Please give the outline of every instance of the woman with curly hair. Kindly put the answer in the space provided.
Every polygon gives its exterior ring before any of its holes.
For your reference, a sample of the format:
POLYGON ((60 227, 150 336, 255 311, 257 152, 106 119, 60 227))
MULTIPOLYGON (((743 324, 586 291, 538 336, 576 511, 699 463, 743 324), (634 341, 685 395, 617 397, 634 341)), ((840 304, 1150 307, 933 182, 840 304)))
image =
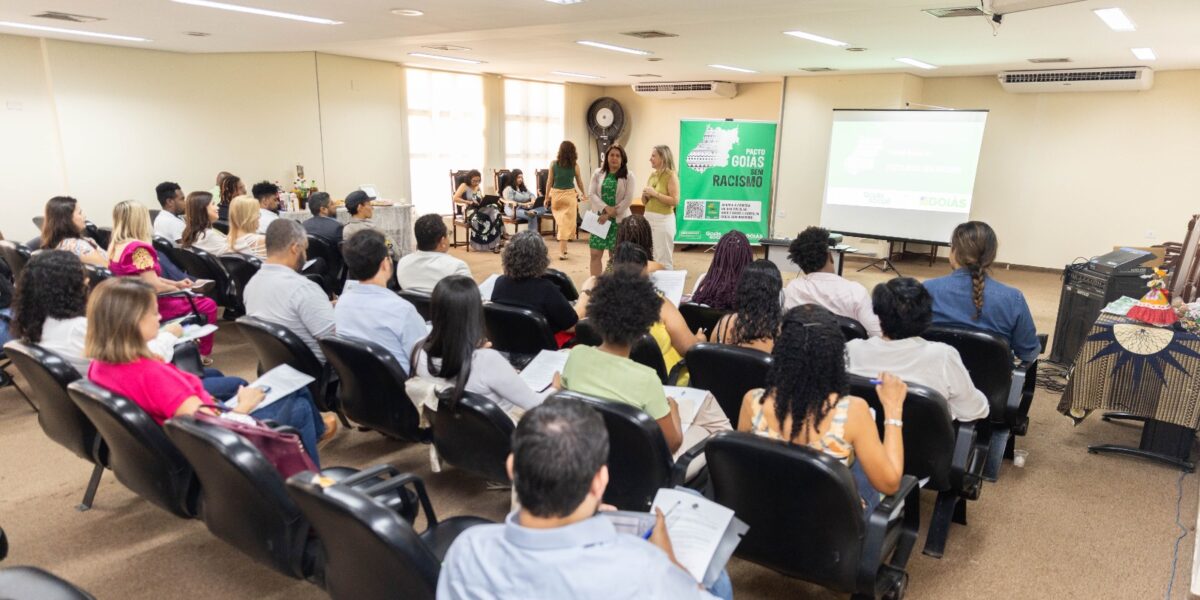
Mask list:
POLYGON ((735 305, 736 312, 723 316, 714 327, 714 342, 756 349, 766 352, 772 352, 782 315, 780 296, 782 288, 782 278, 778 267, 770 260, 758 259, 744 269, 738 284, 735 305))
POLYGON ((504 249, 501 257, 504 273, 496 280, 491 299, 495 303, 524 307, 544 315, 552 331, 559 333, 572 330, 578 320, 575 310, 556 285, 543 277, 549 264, 548 250, 540 234, 531 230, 525 230, 514 235, 504 249))
POLYGON ((109 255, 92 240, 83 234, 86 223, 86 218, 76 199, 68 196, 55 196, 46 203, 41 238, 40 248, 44 250, 65 250, 77 255, 84 263, 107 268, 110 262, 109 255))
POLYGON ((902 412, 908 388, 901 379, 889 373, 879 374, 881 382, 876 388, 884 411, 884 438, 880 441, 875 418, 864 400, 847 395, 848 383, 845 361, 845 341, 834 315, 820 306, 808 304, 790 310, 784 315, 780 333, 772 352, 773 364, 767 376, 766 387, 748 391, 744 397, 737 429, 791 444, 804 445, 832 456, 851 468, 868 515, 880 501, 879 492, 890 494, 898 491, 903 471, 902 412))
POLYGON ((720 238, 714 249, 714 254, 709 270, 698 278, 695 290, 690 301, 697 304, 701 304, 722 310, 733 310, 737 285, 743 269, 754 260, 754 255, 748 239, 743 233, 737 230, 731 230, 720 238))

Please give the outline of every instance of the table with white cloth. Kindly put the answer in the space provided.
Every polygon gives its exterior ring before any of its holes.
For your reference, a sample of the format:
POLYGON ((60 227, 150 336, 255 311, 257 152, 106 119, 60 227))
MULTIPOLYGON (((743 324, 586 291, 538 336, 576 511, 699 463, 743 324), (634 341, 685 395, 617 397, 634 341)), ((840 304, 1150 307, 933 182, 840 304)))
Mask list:
MULTIPOLYGON (((401 256, 412 252, 415 247, 413 231, 412 207, 411 203, 397 203, 387 206, 375 206, 373 215, 371 219, 377 229, 391 238, 399 246, 398 251, 401 256)), ((297 211, 281 212, 280 217, 302 222, 312 217, 311 211, 297 211)), ((347 210, 343 207, 338 207, 336 216, 337 220, 344 224, 349 222, 350 216, 347 210)))

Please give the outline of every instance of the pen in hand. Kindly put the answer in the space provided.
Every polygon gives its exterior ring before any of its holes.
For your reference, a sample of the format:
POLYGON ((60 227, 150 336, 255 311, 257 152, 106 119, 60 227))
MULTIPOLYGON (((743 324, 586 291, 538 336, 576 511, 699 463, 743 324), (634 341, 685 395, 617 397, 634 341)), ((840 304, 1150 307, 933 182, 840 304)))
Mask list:
MULTIPOLYGON (((677 501, 669 510, 665 512, 663 517, 665 525, 666 520, 675 509, 680 505, 681 501, 677 501)), ((650 527, 642 536, 642 540, 649 540, 653 532, 656 524, 650 527)))

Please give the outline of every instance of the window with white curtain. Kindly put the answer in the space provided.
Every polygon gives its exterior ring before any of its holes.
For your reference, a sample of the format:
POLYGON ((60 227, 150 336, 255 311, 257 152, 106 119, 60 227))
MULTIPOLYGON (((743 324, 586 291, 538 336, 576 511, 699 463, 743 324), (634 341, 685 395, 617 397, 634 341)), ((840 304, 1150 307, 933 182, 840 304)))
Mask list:
POLYGON ((452 191, 448 172, 453 169, 483 169, 485 149, 485 112, 482 77, 477 75, 413 69, 406 69, 410 167, 412 202, 417 214, 450 214, 452 191))
POLYGON ((527 185, 532 185, 535 180, 533 174, 536 169, 545 169, 556 156, 558 147, 564 138, 564 85, 558 84, 505 79, 505 168, 520 168, 526 172, 527 185))

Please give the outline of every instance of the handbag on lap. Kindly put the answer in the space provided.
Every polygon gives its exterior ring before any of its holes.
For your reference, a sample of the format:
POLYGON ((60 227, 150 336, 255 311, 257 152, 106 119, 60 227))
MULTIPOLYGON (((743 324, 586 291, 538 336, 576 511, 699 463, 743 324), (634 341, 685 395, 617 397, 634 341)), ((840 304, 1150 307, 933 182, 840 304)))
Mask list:
POLYGON ((231 412, 226 406, 214 405, 203 405, 194 415, 195 420, 224 428, 238 434, 258 449, 275 468, 283 479, 302 471, 320 472, 303 446, 299 435, 289 427, 272 427, 262 421, 246 416, 252 423, 242 419, 233 420, 201 410, 207 408, 219 412, 231 412))

